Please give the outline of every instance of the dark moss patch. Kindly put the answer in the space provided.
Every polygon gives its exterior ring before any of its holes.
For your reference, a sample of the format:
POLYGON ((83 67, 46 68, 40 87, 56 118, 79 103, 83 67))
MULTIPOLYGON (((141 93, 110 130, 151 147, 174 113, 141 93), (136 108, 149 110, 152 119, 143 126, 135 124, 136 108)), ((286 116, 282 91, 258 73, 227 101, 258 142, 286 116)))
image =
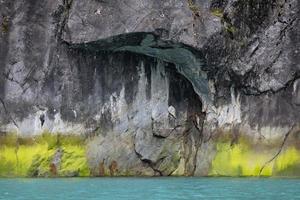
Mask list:
POLYGON ((8 33, 9 29, 9 20, 7 16, 3 16, 1 25, 1 29, 2 33, 8 33))

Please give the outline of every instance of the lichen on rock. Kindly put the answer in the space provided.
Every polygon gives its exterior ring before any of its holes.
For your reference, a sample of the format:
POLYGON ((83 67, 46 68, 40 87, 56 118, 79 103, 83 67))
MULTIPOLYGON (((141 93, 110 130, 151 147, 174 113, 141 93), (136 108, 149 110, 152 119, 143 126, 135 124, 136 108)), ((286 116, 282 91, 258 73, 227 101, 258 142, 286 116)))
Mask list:
POLYGON ((63 136, 63 138, 58 139, 59 135, 51 135, 45 132, 43 135, 32 138, 21 137, 10 135, 1 137, 2 141, 0 151, 1 158, 0 167, 0 177, 40 177, 73 176, 90 176, 89 169, 87 164, 85 152, 85 146, 80 137, 74 136, 63 136), (12 142, 12 138, 16 138, 16 140, 12 142))

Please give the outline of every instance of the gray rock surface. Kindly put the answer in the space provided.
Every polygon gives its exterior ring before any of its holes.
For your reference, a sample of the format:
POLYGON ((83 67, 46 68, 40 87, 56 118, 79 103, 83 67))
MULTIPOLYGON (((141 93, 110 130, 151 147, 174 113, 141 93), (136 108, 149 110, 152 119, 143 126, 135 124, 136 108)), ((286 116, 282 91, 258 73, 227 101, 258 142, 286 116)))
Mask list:
POLYGON ((17 132, 22 135, 40 134, 45 131, 66 134, 83 134, 90 138, 88 146, 89 162, 95 175, 99 175, 99 163, 103 163, 107 171, 113 162, 118 164, 119 175, 133 174, 146 175, 207 175, 209 166, 215 152, 211 139, 217 129, 232 130, 237 127, 238 131, 255 138, 263 136, 267 140, 282 138, 288 129, 300 121, 300 4, 298 0, 259 0, 255 1, 233 0, 167 0, 163 1, 151 0, 85 0, 60 0, 56 1, 44 0, 0 0, 0 133, 17 132))

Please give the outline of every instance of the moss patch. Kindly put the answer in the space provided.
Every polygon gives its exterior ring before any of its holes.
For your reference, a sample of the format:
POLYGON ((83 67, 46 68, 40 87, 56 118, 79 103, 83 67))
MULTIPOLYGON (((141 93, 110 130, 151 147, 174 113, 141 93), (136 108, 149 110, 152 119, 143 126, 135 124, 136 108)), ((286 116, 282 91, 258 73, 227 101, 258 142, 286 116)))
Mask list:
POLYGON ((211 14, 217 17, 222 18, 223 16, 223 10, 218 8, 215 8, 211 10, 211 14))
POLYGON ((9 21, 7 16, 5 16, 2 18, 1 29, 2 33, 7 33, 9 30, 9 21))
POLYGON ((214 176, 281 176, 300 176, 300 151, 295 148, 296 147, 290 146, 286 147, 279 155, 276 159, 266 165, 261 174, 260 173, 261 168, 273 157, 278 150, 278 148, 271 148, 269 147, 265 148, 259 145, 255 146, 250 144, 245 141, 240 141, 236 144, 232 145, 231 142, 226 142, 222 141, 217 143, 216 146, 217 153, 212 163, 211 169, 209 175, 214 176))
POLYGON ((85 177, 90 175, 90 170, 87 164, 87 160, 86 155, 85 148, 79 145, 75 145, 69 144, 70 145, 65 145, 63 148, 63 154, 61 164, 61 168, 59 172, 60 177, 61 176, 83 176, 85 177))
POLYGON ((54 156, 58 149, 62 149, 62 156, 58 158, 56 165, 57 169, 57 176, 89 176, 90 173, 86 158, 86 148, 84 139, 79 136, 69 135, 62 135, 45 133, 45 134, 39 136, 23 138, 18 137, 14 134, 9 134, 0 138, 0 177, 47 177, 53 175, 52 169, 54 165, 54 156))
POLYGON ((199 7, 195 4, 193 0, 188 0, 188 4, 189 8, 193 13, 194 15, 199 16, 200 11, 199 7))
POLYGON ((236 29, 233 25, 229 24, 226 26, 225 25, 225 29, 228 33, 233 34, 235 34, 237 31, 237 27, 236 29))
POLYGON ((299 150, 294 147, 288 147, 285 151, 281 153, 279 157, 276 159, 274 167, 274 175, 281 176, 300 176, 300 150, 299 150))

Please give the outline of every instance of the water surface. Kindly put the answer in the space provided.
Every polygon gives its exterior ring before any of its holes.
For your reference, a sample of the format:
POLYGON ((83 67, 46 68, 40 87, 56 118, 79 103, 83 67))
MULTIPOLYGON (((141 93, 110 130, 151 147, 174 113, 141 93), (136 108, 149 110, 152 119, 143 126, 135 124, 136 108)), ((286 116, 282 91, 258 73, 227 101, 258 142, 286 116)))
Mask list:
POLYGON ((51 200, 88 199, 111 200, 123 199, 124 200, 173 199, 193 200, 204 199, 220 199, 224 200, 231 199, 254 199, 258 200, 262 199, 279 200, 283 200, 300 199, 300 179, 253 178, 70 178, 68 179, 0 179, 0 199, 11 200, 32 200, 36 199, 51 200))

